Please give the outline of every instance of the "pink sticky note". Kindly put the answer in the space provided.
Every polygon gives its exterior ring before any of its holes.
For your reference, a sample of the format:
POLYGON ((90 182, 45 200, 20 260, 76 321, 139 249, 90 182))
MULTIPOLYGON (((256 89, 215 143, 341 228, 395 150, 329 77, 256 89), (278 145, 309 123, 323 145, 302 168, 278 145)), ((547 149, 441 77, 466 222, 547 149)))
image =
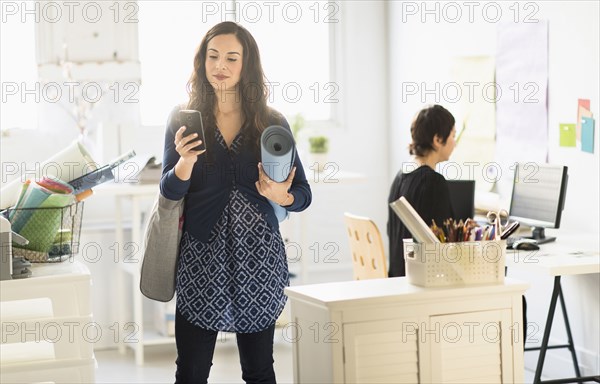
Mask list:
POLYGON ((577 124, 576 122, 576 138, 577 142, 581 142, 581 123, 582 117, 593 117, 590 111, 590 99, 578 99, 577 124))
POLYGON ((583 107, 589 111, 590 109, 590 100, 588 99, 578 99, 578 106, 582 106, 583 107))

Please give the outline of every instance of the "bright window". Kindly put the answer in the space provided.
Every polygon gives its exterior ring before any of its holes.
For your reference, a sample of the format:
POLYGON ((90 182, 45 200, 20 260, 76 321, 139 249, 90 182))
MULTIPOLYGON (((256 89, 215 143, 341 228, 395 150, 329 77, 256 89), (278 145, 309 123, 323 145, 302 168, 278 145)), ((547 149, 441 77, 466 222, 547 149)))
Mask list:
POLYGON ((258 44, 264 69, 270 88, 269 104, 290 118, 297 113, 303 113, 305 120, 332 120, 332 111, 339 99, 341 91, 337 83, 331 80, 332 48, 330 44, 330 31, 340 17, 339 3, 324 1, 303 2, 245 1, 171 1, 167 2, 139 1, 139 39, 142 82, 141 91, 141 116, 143 125, 163 125, 172 107, 187 100, 186 84, 191 74, 194 54, 204 34, 217 23, 228 20, 240 23, 252 33, 258 44))
MULTIPOLYGON (((34 1, 29 1, 14 3, 14 12, 7 8, 0 26, 0 76, 2 87, 2 104, 0 114, 0 126, 2 130, 14 128, 37 128, 38 118, 38 105, 43 101, 41 85, 38 81, 35 53, 35 14, 23 12, 26 10, 34 10, 34 1)), ((3 6, 9 7, 9 3, 3 6)))

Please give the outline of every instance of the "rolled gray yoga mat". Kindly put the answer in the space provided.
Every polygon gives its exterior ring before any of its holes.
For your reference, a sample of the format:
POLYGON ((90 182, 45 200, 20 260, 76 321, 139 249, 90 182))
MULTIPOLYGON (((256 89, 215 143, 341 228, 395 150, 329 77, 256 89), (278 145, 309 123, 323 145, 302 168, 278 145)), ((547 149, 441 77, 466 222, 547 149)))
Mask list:
MULTIPOLYGON (((273 125, 265 129, 261 136, 261 159, 264 171, 275 182, 284 182, 288 177, 293 165, 295 157, 295 143, 292 133, 287 129, 281 126, 273 125)), ((279 222, 281 222, 289 216, 287 210, 269 199, 270 203, 273 207, 279 222)))

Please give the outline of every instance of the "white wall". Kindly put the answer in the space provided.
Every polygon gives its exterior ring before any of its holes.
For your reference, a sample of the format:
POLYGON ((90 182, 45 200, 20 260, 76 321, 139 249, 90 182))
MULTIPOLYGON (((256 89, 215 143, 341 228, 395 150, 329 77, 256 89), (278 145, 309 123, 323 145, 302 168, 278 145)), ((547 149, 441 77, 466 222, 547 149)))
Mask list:
POLYGON ((344 2, 340 19, 339 32, 341 36, 341 54, 337 76, 341 92, 339 107, 342 114, 340 127, 334 129, 329 133, 331 145, 329 160, 334 163, 339 171, 340 183, 316 183, 313 189, 313 204, 305 214, 309 219, 308 244, 321 243, 332 243, 339 248, 337 265, 319 264, 307 281, 313 282, 339 280, 351 278, 351 268, 347 235, 343 223, 343 212, 372 217, 384 234, 387 217, 388 134, 387 95, 389 84, 387 80, 388 69, 385 54, 387 42, 384 7, 382 3, 360 2, 344 2), (340 177, 345 172, 356 172, 365 176, 360 182, 348 184, 340 177), (332 270, 341 268, 343 274, 336 274, 332 270), (369 28, 356 28, 368 24, 369 28))
MULTIPOLYGON (((598 215, 599 209, 597 199, 589 199, 590 193, 598 193, 599 165, 598 134, 595 138, 596 150, 593 155, 571 148, 558 147, 558 124, 576 121, 577 98, 591 98, 591 110, 597 114, 599 109, 598 89, 598 4, 593 2, 549 2, 536 2, 535 18, 549 20, 549 49, 548 144, 548 159, 550 163, 563 164, 569 167, 569 186, 562 226, 596 234, 600 231, 598 220, 582 221, 580 212, 591 212, 598 215)), ((444 99, 444 93, 428 94, 423 89, 433 89, 437 81, 442 87, 451 80, 450 73, 451 60, 455 57, 465 56, 496 55, 496 23, 488 22, 480 12, 474 11, 474 21, 469 23, 467 7, 462 7, 463 17, 458 23, 444 22, 443 2, 437 2, 441 16, 439 22, 434 21, 435 14, 422 14, 423 9, 417 4, 419 13, 413 15, 406 2, 391 2, 389 16, 391 97, 390 98, 391 133, 390 147, 391 159, 390 176, 394 175, 404 161, 409 161, 407 147, 410 140, 409 130, 411 118, 426 103, 439 102, 452 111, 456 107, 455 103, 444 99), (402 88, 408 83, 425 84, 416 95, 402 94, 402 88), (425 17, 425 22, 421 22, 421 16, 425 17)), ((503 20, 513 18, 514 12, 508 8, 512 3, 494 3, 503 5, 503 20)), ((534 11, 533 9, 521 10, 521 17, 534 11)), ((523 155, 515 152, 512 157, 516 161, 523 155)), ((510 152, 510 148, 497 148, 498 151, 510 152)), ((426 9, 433 10, 433 2, 426 9)))
MULTIPOLYGON (((560 238, 560 233, 577 232, 598 236, 600 217, 597 197, 599 193, 600 152, 597 128, 595 138, 595 153, 591 155, 574 148, 558 147, 558 123, 576 123, 577 98, 591 98, 591 110, 598 117, 600 93, 598 74, 600 38, 598 17, 600 5, 596 2, 549 1, 520 3, 519 21, 527 15, 549 22, 548 142, 540 144, 548 147, 548 162, 567 165, 569 169, 569 182, 566 203, 560 230, 547 230, 560 238)), ((436 81, 444 84, 450 81, 450 66, 452 58, 460 56, 496 55, 496 23, 489 22, 495 17, 491 6, 486 17, 482 12, 487 3, 477 1, 470 21, 466 3, 454 2, 464 12, 460 21, 453 23, 455 15, 445 2, 391 2, 389 6, 390 70, 391 87, 390 98, 390 179, 404 162, 411 160, 406 149, 410 139, 409 127, 413 115, 426 103, 436 102, 433 95, 426 95, 422 92, 414 96, 402 95, 402 86, 408 82, 425 83, 431 90, 436 81), (434 11, 428 14, 425 9, 434 11)), ((563 287, 579 357, 584 372, 595 375, 600 369, 599 299, 600 281, 598 274, 563 278, 563 287)), ((532 282, 532 287, 527 294, 529 304, 528 319, 538 330, 536 337, 540 340, 545 321, 552 284, 551 278, 544 275, 509 271, 510 275, 532 282)), ((564 376, 573 372, 567 351, 551 351, 548 355, 544 371, 550 378, 564 376)), ((560 343, 565 341, 561 318, 557 314, 550 342, 560 343)), ((514 2, 496 2, 502 9, 502 21, 514 18, 514 2)), ((534 370, 538 355, 529 351, 526 355, 527 367, 534 370)), ((442 96, 438 101, 452 111, 456 106, 442 96)), ((523 154, 513 153, 514 162, 523 154)), ((510 148, 497 148, 497 151, 510 151, 510 148)), ((510 197, 502 196, 503 201, 510 197)))

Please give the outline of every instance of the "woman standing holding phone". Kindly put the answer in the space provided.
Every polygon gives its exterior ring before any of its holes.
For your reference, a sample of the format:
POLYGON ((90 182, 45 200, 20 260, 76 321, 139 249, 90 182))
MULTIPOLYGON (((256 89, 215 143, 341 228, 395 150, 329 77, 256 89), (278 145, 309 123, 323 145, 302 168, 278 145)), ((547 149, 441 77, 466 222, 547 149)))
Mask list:
POLYGON ((287 301, 282 289, 289 284, 288 266, 276 216, 269 200, 292 212, 300 212, 310 205, 312 196, 300 159, 296 156, 289 178, 281 183, 274 182, 265 173, 260 162, 260 138, 262 131, 271 125, 280 125, 289 130, 289 125, 281 114, 266 105, 267 91, 258 48, 254 39, 246 29, 234 22, 223 22, 213 27, 204 37, 194 58, 194 71, 188 83, 189 100, 187 105, 175 108, 169 118, 166 130, 161 194, 169 199, 178 200, 185 197, 184 222, 177 276, 177 302, 175 333, 178 354, 176 383, 207 383, 218 331, 236 332, 243 381, 255 383, 276 383, 273 365, 273 345, 275 322, 287 301), (186 135, 179 117, 179 109, 200 110, 205 132, 205 149, 197 150, 201 141, 197 134, 186 135))

